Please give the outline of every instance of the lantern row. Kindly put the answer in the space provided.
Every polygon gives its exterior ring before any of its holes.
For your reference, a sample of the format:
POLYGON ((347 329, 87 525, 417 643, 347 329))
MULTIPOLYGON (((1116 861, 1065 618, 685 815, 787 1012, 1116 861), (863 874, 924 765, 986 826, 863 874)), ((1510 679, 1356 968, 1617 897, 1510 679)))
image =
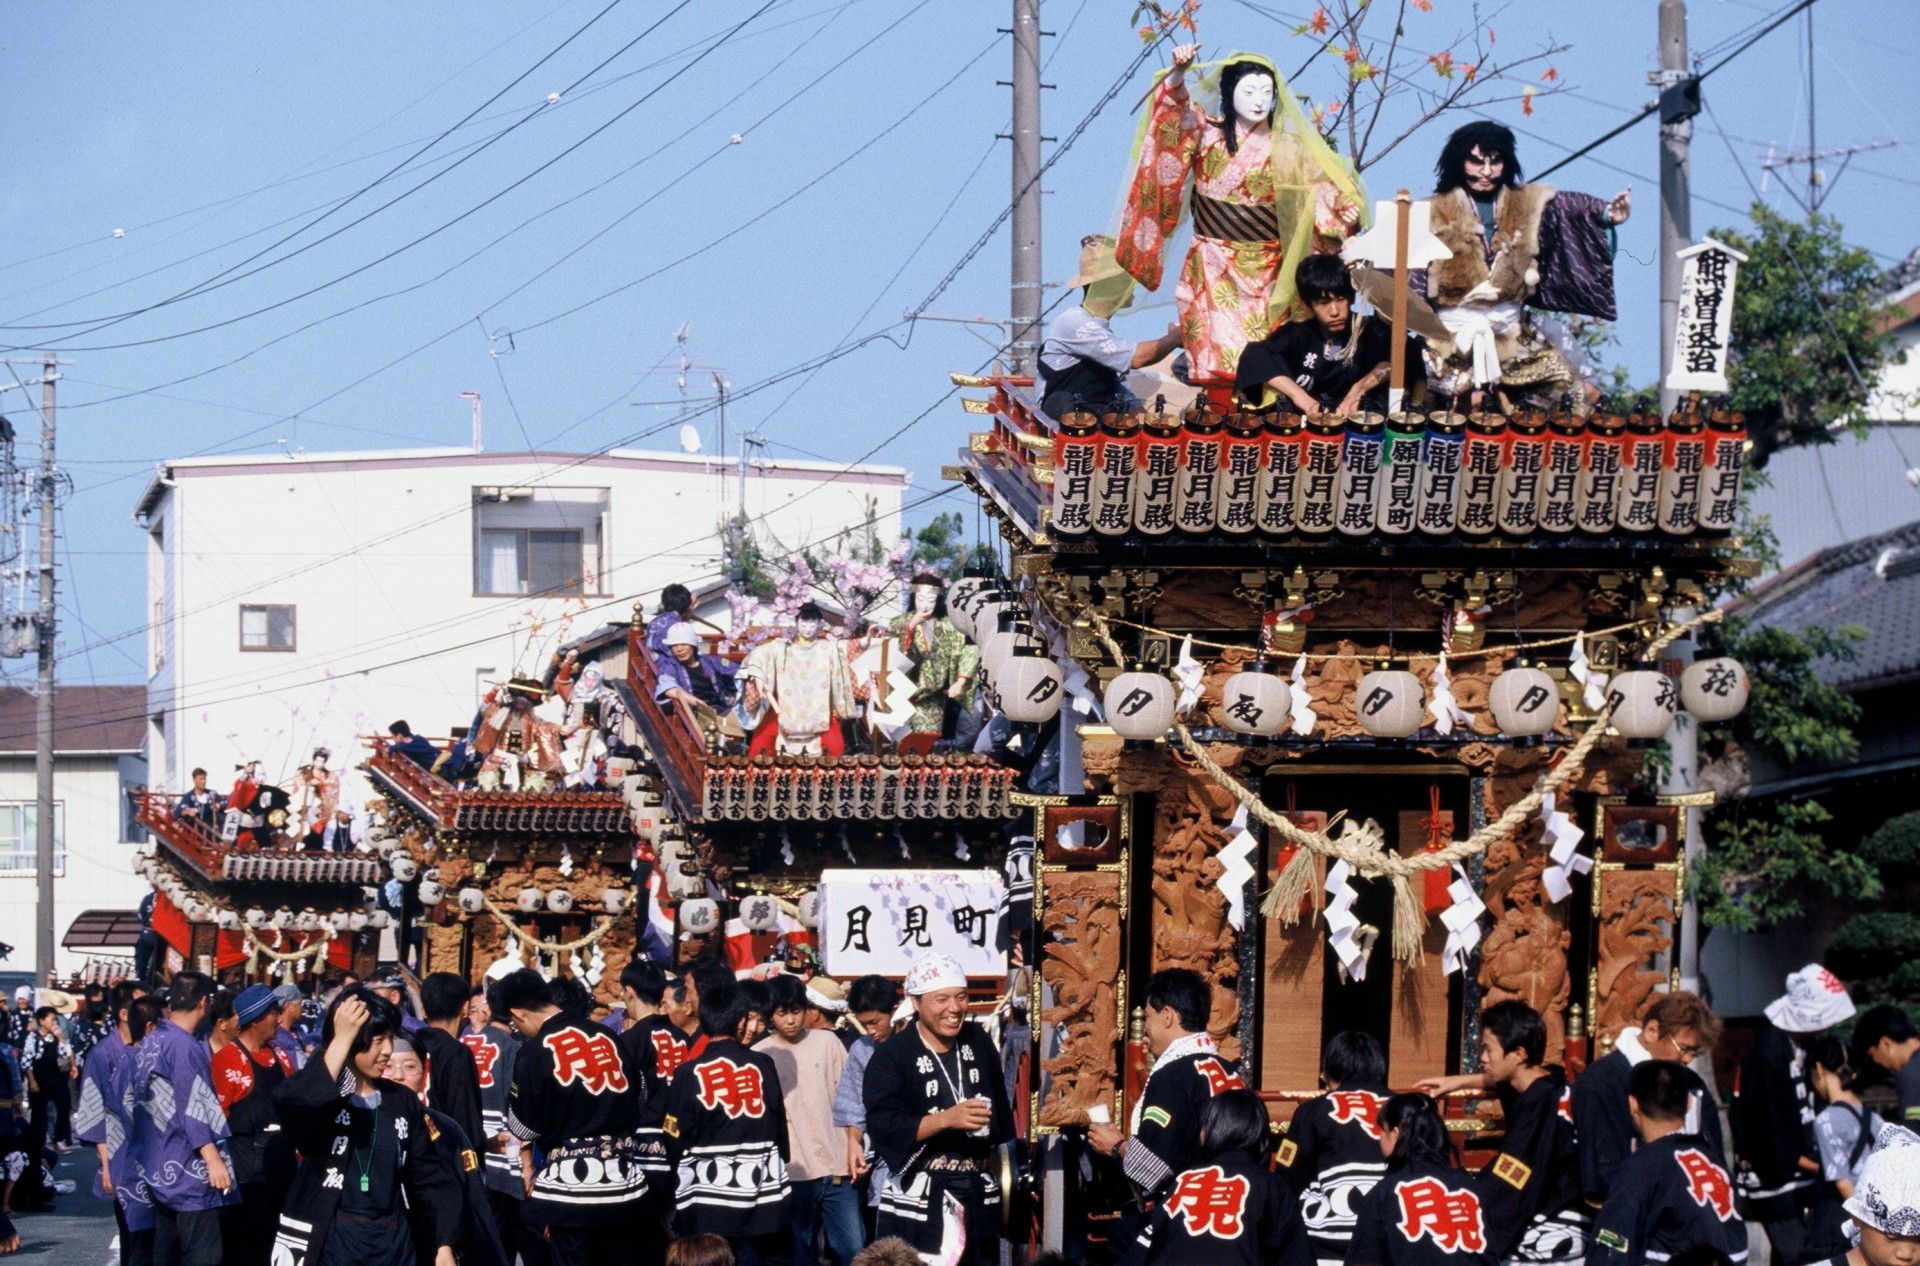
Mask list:
POLYGON ((1338 415, 1167 413, 1066 414, 1059 422, 1053 445, 1052 530, 1059 536, 1267 535, 1300 538, 1415 536, 1478 539, 1533 537, 1537 534, 1720 536, 1734 531, 1747 440, 1743 416, 1681 409, 1663 423, 1657 414, 1518 414, 1338 415))
POLYGON ((889 756, 833 765, 823 764, 789 767, 738 760, 724 760, 708 770, 703 793, 703 816, 709 821, 932 819, 1001 819, 1012 816, 1013 771, 992 765, 985 757, 889 756))

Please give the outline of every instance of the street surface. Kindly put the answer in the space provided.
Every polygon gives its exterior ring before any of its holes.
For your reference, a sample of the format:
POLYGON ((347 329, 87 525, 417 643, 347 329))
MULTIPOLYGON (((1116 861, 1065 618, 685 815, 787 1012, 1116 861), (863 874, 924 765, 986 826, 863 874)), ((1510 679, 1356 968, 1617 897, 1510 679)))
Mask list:
POLYGON ((21 1239, 21 1249, 14 1261, 62 1262, 75 1266, 110 1266, 118 1261, 116 1224, 109 1202, 92 1197, 92 1181, 99 1164, 94 1148, 82 1146, 61 1159, 55 1177, 72 1180, 77 1185, 73 1194, 57 1197, 51 1212, 17 1213, 12 1216, 21 1239))

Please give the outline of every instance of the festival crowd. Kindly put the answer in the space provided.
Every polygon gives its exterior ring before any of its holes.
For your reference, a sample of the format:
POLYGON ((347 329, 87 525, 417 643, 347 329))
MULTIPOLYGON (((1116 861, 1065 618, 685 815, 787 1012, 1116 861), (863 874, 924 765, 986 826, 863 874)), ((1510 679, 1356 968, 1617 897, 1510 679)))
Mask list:
MULTIPOLYGON (((72 1193, 53 1167, 75 1145, 95 1147, 101 1161, 92 1196, 112 1202, 122 1262, 174 1266, 631 1263, 635 1266, 915 1266, 977 1266, 1001 1258, 1003 1145, 1016 1132, 1001 1054, 989 1029, 971 1018, 967 978, 953 959, 929 953, 903 979, 739 978, 718 958, 699 957, 677 972, 640 958, 621 973, 622 1006, 604 1010, 580 981, 503 967, 477 988, 460 975, 383 970, 365 982, 333 972, 321 986, 222 988, 201 972, 177 971, 157 993, 126 981, 85 996, 21 989, 0 1042, 0 1253, 21 1248, 9 1216, 72 1193)), ((1212 989, 1190 970, 1156 972, 1143 991, 1150 1073, 1128 1123, 1091 1122, 1069 1147, 1085 1192, 1123 1193, 1117 1218, 1066 1210, 1079 1259, 1145 1266, 1723 1265, 1747 1260, 1749 1220, 1762 1226, 1776 1266, 1915 1266, 1920 1246, 1920 1035, 1899 1008, 1878 1006, 1857 1017, 1850 1042, 1829 1032, 1855 1014, 1841 983, 1815 965, 1793 975, 1743 1059, 1733 1101, 1730 1157, 1713 1093, 1689 1065, 1718 1042, 1721 1022, 1696 995, 1666 992, 1575 1082, 1547 1063, 1543 1017, 1520 1001, 1495 1002, 1477 1015, 1479 1070, 1392 1092, 1380 1043, 1362 1031, 1336 1033, 1322 1052, 1323 1093, 1299 1107, 1283 1134, 1207 1033, 1212 989), (1499 1103, 1499 1151, 1477 1172, 1465 1169, 1438 1097, 1467 1090, 1499 1103), (1887 1123, 1863 1106, 1856 1088, 1870 1068, 1894 1080, 1903 1123, 1887 1123)))

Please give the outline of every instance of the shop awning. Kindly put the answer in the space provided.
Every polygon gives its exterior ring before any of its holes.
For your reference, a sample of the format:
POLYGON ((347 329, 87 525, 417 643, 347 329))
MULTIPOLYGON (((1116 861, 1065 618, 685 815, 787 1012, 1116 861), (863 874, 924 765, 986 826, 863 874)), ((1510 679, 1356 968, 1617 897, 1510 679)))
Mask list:
POLYGON ((70 949, 93 948, 133 948, 139 938, 141 927, 137 912, 133 910, 88 910, 77 916, 69 927, 62 942, 63 947, 70 949))

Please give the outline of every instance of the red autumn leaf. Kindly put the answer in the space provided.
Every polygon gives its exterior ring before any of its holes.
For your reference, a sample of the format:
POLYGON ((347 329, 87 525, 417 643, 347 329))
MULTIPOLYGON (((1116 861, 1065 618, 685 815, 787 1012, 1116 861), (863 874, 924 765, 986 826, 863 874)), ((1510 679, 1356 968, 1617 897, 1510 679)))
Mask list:
POLYGON ((1533 99, 1530 95, 1523 98, 1522 106, 1524 115, 1531 116, 1534 112, 1533 99))
POLYGON ((1423 12, 1430 12, 1432 8, 1432 0, 1410 0, 1415 8, 1423 12))
POLYGON ((1477 65, 1472 63, 1459 63, 1458 67, 1462 73, 1463 77, 1466 82, 1472 82, 1477 72, 1477 65))
POLYGON ((1357 44, 1345 48, 1342 55, 1345 62, 1350 68, 1360 60, 1361 52, 1357 44))
POLYGON ((1156 33, 1154 28, 1150 25, 1139 28, 1138 34, 1144 39, 1153 39, 1156 33))
POLYGON ((1317 36, 1326 34, 1330 26, 1330 20, 1325 7, 1320 7, 1314 13, 1308 26, 1317 36))
POLYGON ((1551 82, 1556 81, 1559 77, 1557 69, 1550 66, 1545 72, 1542 77, 1544 82, 1551 82))

